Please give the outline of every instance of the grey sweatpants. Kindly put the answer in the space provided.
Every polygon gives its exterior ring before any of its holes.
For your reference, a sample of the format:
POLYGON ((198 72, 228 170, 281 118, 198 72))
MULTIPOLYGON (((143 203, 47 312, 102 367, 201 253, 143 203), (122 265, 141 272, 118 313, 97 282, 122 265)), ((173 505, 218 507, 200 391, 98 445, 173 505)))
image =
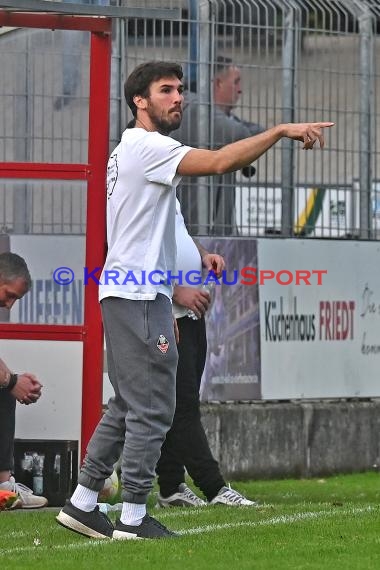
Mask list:
POLYGON ((107 348, 108 373, 116 395, 108 401, 108 409, 98 425, 88 445, 86 455, 79 478, 79 484, 94 490, 101 490, 104 481, 112 472, 114 463, 122 456, 121 473, 123 501, 144 504, 152 487, 156 465, 160 455, 161 446, 171 425, 175 409, 175 386, 178 355, 174 334, 171 302, 163 295, 159 293, 154 301, 138 301, 112 297, 104 299, 101 304, 107 348))

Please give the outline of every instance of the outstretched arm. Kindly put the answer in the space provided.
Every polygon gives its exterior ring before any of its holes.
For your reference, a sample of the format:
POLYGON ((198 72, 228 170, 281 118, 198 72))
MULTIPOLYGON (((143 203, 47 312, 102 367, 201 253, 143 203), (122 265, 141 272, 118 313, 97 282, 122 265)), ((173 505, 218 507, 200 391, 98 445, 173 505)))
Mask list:
POLYGON ((297 123, 281 124, 256 135, 227 145, 216 151, 199 149, 193 149, 184 156, 177 169, 178 174, 185 176, 203 176, 233 172, 247 166, 256 160, 282 138, 288 138, 304 142, 303 148, 308 150, 313 148, 318 140, 322 149, 324 145, 323 129, 334 126, 333 122, 321 122, 319 123, 297 123))

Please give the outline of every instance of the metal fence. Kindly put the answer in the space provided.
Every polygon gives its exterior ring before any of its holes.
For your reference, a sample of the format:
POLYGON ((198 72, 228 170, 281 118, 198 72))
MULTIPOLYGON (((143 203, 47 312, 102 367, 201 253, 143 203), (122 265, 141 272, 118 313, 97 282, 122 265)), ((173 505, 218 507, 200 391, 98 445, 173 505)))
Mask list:
MULTIPOLYGON (((139 3, 140 14, 123 20, 115 20, 112 69, 111 148, 115 145, 130 116, 122 98, 122 84, 127 74, 138 64, 151 59, 170 59, 182 63, 194 103, 185 112, 191 113, 190 123, 197 126, 194 145, 214 149, 218 144, 214 118, 216 109, 212 90, 219 57, 230 58, 241 71, 242 93, 233 113, 246 124, 255 123, 266 129, 281 122, 332 120, 337 125, 326 134, 326 150, 302 151, 300 144, 283 140, 257 161, 253 170, 226 179, 206 178, 188 181, 180 192, 192 233, 224 235, 271 235, 376 239, 380 234, 380 183, 378 138, 380 133, 379 72, 380 36, 380 7, 376 0, 153 0, 139 3), (154 16, 157 9, 167 9, 169 16, 154 16), (219 224, 215 224, 216 208, 220 209, 219 224)), ((2 80, 0 84, 0 160, 78 162, 86 159, 88 89, 88 35, 77 32, 56 32, 6 29, 0 36, 2 80)), ((85 233, 85 188, 79 184, 19 183, 0 181, 0 229, 12 233, 85 233)), ((129 2, 123 0, 117 3, 128 7, 129 2)))

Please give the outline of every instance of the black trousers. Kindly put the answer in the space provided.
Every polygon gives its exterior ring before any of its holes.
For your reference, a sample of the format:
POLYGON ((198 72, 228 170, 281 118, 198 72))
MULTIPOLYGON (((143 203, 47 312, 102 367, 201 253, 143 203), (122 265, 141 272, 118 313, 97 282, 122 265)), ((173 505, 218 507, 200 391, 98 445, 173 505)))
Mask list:
POLYGON ((16 399, 11 393, 4 389, 0 390, 0 471, 13 470, 14 437, 15 433, 15 421, 16 399))
POLYGON ((204 319, 194 320, 184 317, 177 320, 180 337, 178 348, 179 357, 176 381, 176 408, 172 426, 167 435, 161 450, 161 456, 156 468, 161 495, 166 497, 177 492, 179 486, 185 479, 185 468, 197 487, 202 491, 208 500, 214 498, 225 482, 220 472, 218 463, 212 455, 201 420, 199 394, 201 379, 205 363, 207 347, 205 324, 204 319))

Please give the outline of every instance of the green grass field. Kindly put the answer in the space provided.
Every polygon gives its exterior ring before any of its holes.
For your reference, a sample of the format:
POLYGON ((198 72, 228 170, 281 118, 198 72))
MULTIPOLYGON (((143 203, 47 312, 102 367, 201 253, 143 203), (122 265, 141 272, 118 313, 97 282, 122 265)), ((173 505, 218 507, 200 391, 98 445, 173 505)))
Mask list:
POLYGON ((322 479, 240 482, 233 486, 250 497, 261 501, 260 508, 207 507, 202 509, 183 509, 157 510, 150 507, 150 512, 170 528, 179 532, 181 536, 176 539, 144 541, 94 541, 66 530, 55 523, 55 510, 26 512, 0 512, 0 569, 42 569, 46 570, 69 569, 177 570, 292 569, 380 569, 380 477, 377 472, 363 474, 340 476, 322 479))

